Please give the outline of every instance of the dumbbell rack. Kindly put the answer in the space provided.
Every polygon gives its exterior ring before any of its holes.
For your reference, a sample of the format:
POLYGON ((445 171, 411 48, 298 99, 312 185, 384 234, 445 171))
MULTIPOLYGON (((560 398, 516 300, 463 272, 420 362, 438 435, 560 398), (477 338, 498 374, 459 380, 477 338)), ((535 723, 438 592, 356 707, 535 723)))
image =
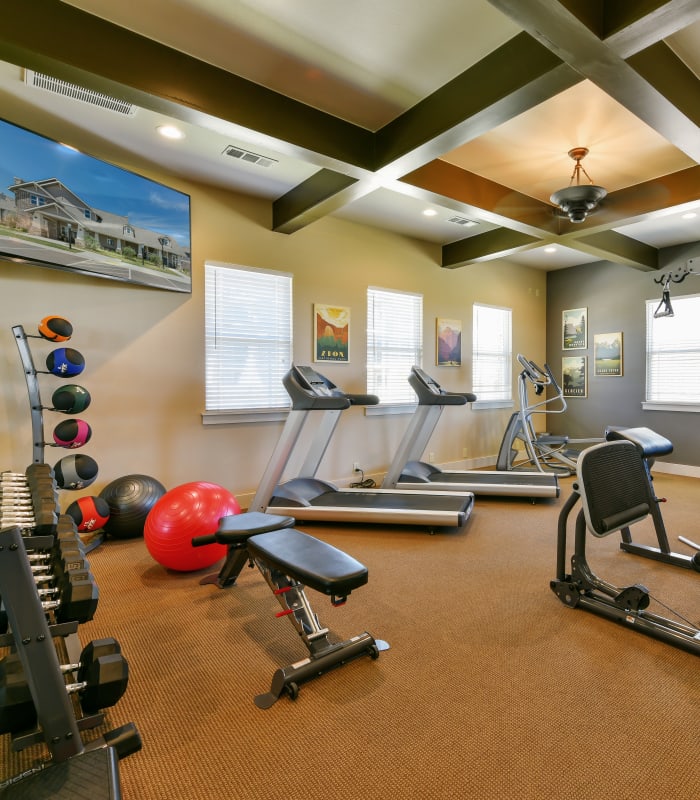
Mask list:
MULTIPOLYGON (((41 742, 49 751, 51 760, 14 778, 0 779, 0 799, 9 800, 41 800, 51 798, 73 800, 78 796, 90 796, 91 800, 119 800, 121 794, 117 760, 141 748, 140 736, 131 722, 84 745, 80 731, 102 724, 105 715, 101 713, 78 715, 66 688, 65 676, 61 668, 55 640, 61 639, 70 662, 78 662, 80 655, 78 621, 49 622, 36 586, 27 550, 50 551, 57 541, 59 510, 57 502, 51 513, 43 514, 29 532, 17 524, 0 530, 0 595, 10 631, 0 635, 0 647, 13 649, 18 656, 36 714, 36 728, 13 736, 12 749, 17 751, 41 742)), ((27 338, 22 326, 14 326, 12 330, 19 350, 28 390, 31 416, 33 465, 44 465, 44 429, 39 384, 27 338)))
MULTIPOLYGON (((66 689, 52 635, 60 635, 71 629, 70 625, 51 630, 36 590, 21 531, 17 526, 0 532, 0 585, 11 632, 0 637, 0 644, 7 646, 11 641, 21 662, 32 697, 42 738, 51 755, 51 766, 22 776, 20 780, 5 782, 0 790, 0 797, 9 799, 54 797, 63 798, 75 797, 75 786, 90 786, 90 795, 95 800, 120 798, 117 745, 136 733, 131 724, 91 743, 89 750, 82 742, 79 724, 66 689)), ((51 548, 52 537, 32 537, 32 546, 51 548)))

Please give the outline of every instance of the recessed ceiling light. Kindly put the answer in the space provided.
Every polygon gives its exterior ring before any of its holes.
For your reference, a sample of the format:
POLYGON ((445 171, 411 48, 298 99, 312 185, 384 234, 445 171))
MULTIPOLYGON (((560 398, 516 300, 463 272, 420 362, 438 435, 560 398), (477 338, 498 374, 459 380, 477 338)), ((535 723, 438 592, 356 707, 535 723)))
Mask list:
POLYGON ((687 220, 693 219, 697 216, 697 212, 689 212, 682 215, 682 219, 687 220))
POLYGON ((184 138, 184 133, 179 129, 173 125, 161 125, 156 129, 160 135, 166 138, 175 140, 184 138))
POLYGON ((430 208, 423 210, 422 214, 429 217, 436 216, 438 212, 433 209, 430 208))
POLYGON ((557 248, 554 246, 548 246, 544 248, 544 251, 547 253, 553 253, 557 251, 557 248))

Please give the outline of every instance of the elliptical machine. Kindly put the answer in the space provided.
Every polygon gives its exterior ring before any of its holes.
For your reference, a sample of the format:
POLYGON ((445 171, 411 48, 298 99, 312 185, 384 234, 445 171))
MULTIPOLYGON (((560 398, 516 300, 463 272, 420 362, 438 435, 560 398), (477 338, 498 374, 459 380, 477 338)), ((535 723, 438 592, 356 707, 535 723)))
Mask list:
POLYGON ((565 477, 575 474, 579 445, 605 441, 602 438, 582 439, 572 439, 565 435, 554 435, 535 432, 532 414, 561 414, 567 410, 567 404, 562 390, 547 362, 543 368, 519 353, 516 358, 523 368, 519 376, 518 389, 520 410, 512 414, 500 445, 496 469, 501 470, 534 470, 551 473, 565 477), (535 396, 544 398, 536 402, 530 402, 529 390, 533 391, 535 396), (552 387, 555 393, 553 397, 546 397, 547 387, 552 387))

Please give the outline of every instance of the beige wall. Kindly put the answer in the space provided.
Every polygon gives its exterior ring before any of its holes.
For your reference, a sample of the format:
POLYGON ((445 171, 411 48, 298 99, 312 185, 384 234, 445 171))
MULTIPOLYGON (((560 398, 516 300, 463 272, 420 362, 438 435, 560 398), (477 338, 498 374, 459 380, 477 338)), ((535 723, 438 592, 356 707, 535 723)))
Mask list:
MULTIPOLYGON (((189 296, 0 261, 0 431, 0 469, 23 470, 32 460, 31 430, 25 382, 11 326, 23 325, 27 333, 35 333, 38 320, 49 314, 65 315, 73 322, 74 334, 70 344, 84 354, 87 369, 75 380, 92 392, 92 405, 81 415, 93 428, 92 440, 80 451, 95 458, 101 468, 96 482, 85 491, 64 493, 63 507, 82 494, 95 494, 115 477, 137 472, 155 476, 169 488, 191 480, 212 480, 241 495, 254 491, 283 425, 274 422, 203 427, 201 419, 204 403, 203 263, 208 260, 290 271, 294 276, 294 360, 301 364, 312 360, 312 308, 314 301, 351 307, 350 364, 322 364, 320 370, 343 389, 365 391, 365 350, 366 286, 372 285, 424 294, 424 366, 446 389, 469 390, 471 381, 471 305, 476 301, 513 307, 513 351, 522 351, 538 362, 545 359, 545 272, 497 262, 450 271, 438 268, 439 247, 329 217, 290 236, 269 232, 271 209, 268 202, 180 182, 170 176, 148 175, 192 195, 193 295, 189 296), (435 320, 437 316, 463 320, 463 365, 459 368, 435 368, 435 320)), ((409 419, 405 415, 369 417, 352 408, 341 420, 319 475, 333 481, 348 482, 354 460, 371 473, 385 469, 409 419)), ((474 410, 467 408, 446 410, 429 446, 438 464, 461 460, 466 447, 470 458, 494 457, 511 410, 474 410)), ((31 339, 35 368, 43 370, 45 358, 54 345, 39 339, 31 339)), ((50 375, 38 376, 45 405, 62 380, 50 375)), ((45 441, 64 416, 50 411, 44 413, 45 441)), ((45 460, 52 464, 69 451, 47 447, 45 460)))

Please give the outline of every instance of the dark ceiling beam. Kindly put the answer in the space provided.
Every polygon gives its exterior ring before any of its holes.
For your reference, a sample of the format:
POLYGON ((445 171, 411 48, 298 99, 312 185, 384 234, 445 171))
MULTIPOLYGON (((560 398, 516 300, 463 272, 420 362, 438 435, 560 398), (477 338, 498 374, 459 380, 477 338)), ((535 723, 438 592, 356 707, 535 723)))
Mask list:
POLYGON ((578 239, 576 243, 577 249, 595 256, 600 260, 607 260, 629 266, 644 271, 651 271, 659 268, 659 253, 658 249, 612 230, 606 230, 598 233, 591 233, 578 239))
POLYGON ((292 233, 326 215, 370 191, 370 187, 360 183, 354 178, 331 170, 321 169, 290 191, 273 202, 273 230, 282 233, 292 233))
POLYGON ((698 19, 699 15, 698 3, 694 0, 637 0, 637 2, 604 2, 605 27, 600 36, 620 57, 624 58, 669 37, 688 26, 698 19))
POLYGON ((582 77, 525 32, 516 36, 379 130, 375 137, 376 169, 389 177, 396 178, 487 132, 579 82, 582 77))
POLYGON ((602 40, 620 56, 624 58, 668 37, 691 24, 698 18, 698 7, 695 0, 636 0, 632 2, 626 2, 603 0, 560 0, 562 5, 575 16, 597 37, 602 40))
MULTIPOLYGON (((619 55, 596 35, 558 0, 528 0, 527 4, 519 0, 488 0, 492 5, 500 10, 582 75, 590 80, 695 161, 700 161, 700 138, 697 125, 680 109, 660 93, 619 55)), ((633 23, 637 25, 646 25, 649 32, 654 28, 655 13, 633 23)), ((696 10, 696 18, 700 16, 700 9, 696 10)))
POLYGON ((510 255, 524 249, 528 249, 539 242, 537 237, 531 236, 506 228, 500 228, 460 240, 442 247, 442 267, 450 269, 500 258, 506 258, 510 255))
MULTIPOLYGON (((686 116, 694 122, 696 126, 700 126, 700 82, 695 75, 668 46, 665 42, 659 42, 629 57, 628 64, 661 94, 667 98, 686 116)), ((700 129, 696 134, 700 138, 700 129)))
MULTIPOLYGON (((326 193, 330 183, 323 177, 304 182, 274 204, 273 227, 276 231, 290 233, 374 190, 380 185, 386 185, 449 150, 472 139, 580 81, 580 76, 527 34, 517 36, 376 133, 374 137, 375 171, 349 187, 339 178, 337 195, 326 193), (295 208, 293 214, 282 210, 282 206, 295 208), (316 187, 318 191, 310 191, 310 186, 316 187)), ((520 204, 535 202, 519 194, 520 204)))
POLYGON ((360 167, 359 174, 372 167, 373 137, 371 132, 318 110, 80 10, 59 0, 41 0, 41 4, 14 2, 3 10, 0 32, 0 59, 113 95, 156 111, 165 109, 173 117, 217 130, 227 123, 271 137, 282 152, 307 158, 320 167, 346 169, 347 165, 360 167))

